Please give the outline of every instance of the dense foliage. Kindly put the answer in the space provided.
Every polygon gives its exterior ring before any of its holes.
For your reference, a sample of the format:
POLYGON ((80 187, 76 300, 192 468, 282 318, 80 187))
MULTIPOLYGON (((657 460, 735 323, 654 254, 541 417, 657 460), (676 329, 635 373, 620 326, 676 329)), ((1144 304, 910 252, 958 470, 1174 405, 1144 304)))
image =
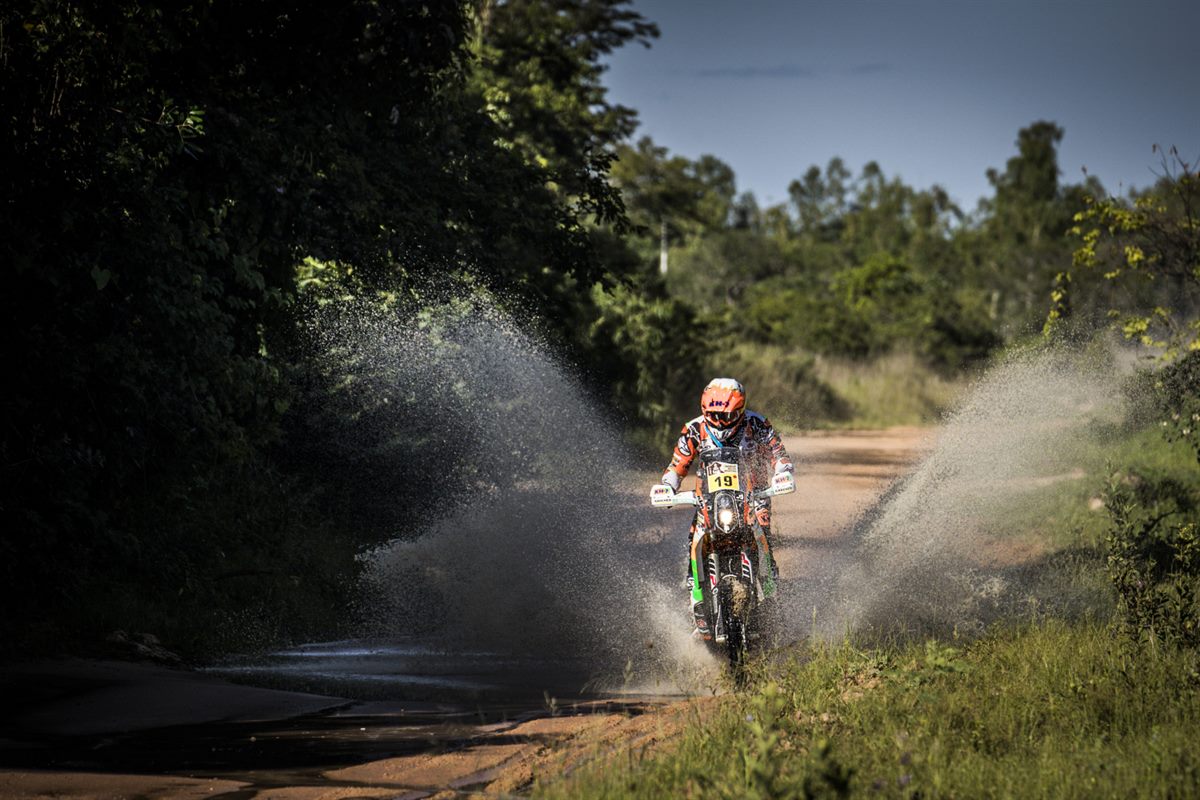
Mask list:
POLYGON ((1128 199, 1089 194, 1068 232, 1078 240, 1070 269, 1059 273, 1046 326, 1047 333, 1070 321, 1073 315, 1083 316, 1083 323, 1092 325, 1101 313, 1115 320, 1126 338, 1160 351, 1169 360, 1183 352, 1200 348, 1200 170, 1173 150, 1163 158, 1160 178, 1152 188, 1132 193, 1128 199))
MULTIPOLYGON (((32 1, 7 5, 0 23, 0 75, 3 81, 3 255, 11 278, 3 302, 8 375, 17 388, 4 397, 5 529, 0 580, 11 595, 9 625, 69 619, 100 627, 129 614, 128 625, 169 623, 137 616, 155 607, 186 629, 188 613, 317 594, 333 600, 354 553, 337 532, 303 510, 312 487, 300 489, 285 435, 323 391, 319 382, 296 380, 311 371, 300 326, 306 308, 348 296, 412 311, 438 298, 483 291, 538 311, 564 352, 586 363, 595 349, 569 321, 593 314, 592 284, 618 285, 619 277, 604 278, 590 220, 622 222, 620 200, 603 179, 608 143, 631 127, 629 110, 599 108, 598 57, 628 40, 654 36, 654 29, 616 2, 567 3, 552 15, 562 26, 589 31, 581 40, 530 39, 523 57, 550 67, 543 87, 512 54, 521 16, 547 13, 540 3, 511 2, 479 12, 465 4, 344 4, 330 10, 291 2, 162 4, 139 2, 70 4, 32 1), (317 558, 325 543, 342 558, 317 558), (528 117, 546 124, 513 130, 528 117)), ((609 371, 640 370, 635 359, 605 362, 609 371)))

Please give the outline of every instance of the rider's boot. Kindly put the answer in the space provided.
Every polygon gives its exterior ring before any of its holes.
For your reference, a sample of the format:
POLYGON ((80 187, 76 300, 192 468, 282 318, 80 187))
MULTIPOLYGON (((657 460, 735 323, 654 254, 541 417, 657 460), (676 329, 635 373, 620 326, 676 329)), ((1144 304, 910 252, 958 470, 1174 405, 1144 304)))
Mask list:
POLYGON ((774 582, 778 584, 779 576, 779 569, 776 554, 775 543, 773 539, 770 526, 763 526, 764 538, 766 542, 769 556, 771 575, 774 582))
POLYGON ((686 575, 685 584, 688 594, 693 622, 692 637, 706 640, 711 638, 706 617, 701 593, 696 591, 695 582, 696 578, 693 572, 691 556, 691 547, 694 529, 688 535, 686 554, 686 575))
MULTIPOLYGON (((770 525, 761 526, 763 537, 762 545, 765 549, 765 560, 769 566, 769 574, 763 577, 761 584, 764 598, 771 599, 777 595, 779 586, 779 570, 774 543, 771 534, 770 525)), ((761 567, 763 559, 759 559, 761 567)))
POLYGON ((692 636, 696 638, 707 638, 707 623, 703 611, 703 602, 696 600, 695 583, 695 578, 693 574, 690 553, 689 551, 687 559, 685 585, 688 596, 688 604, 691 609, 694 626, 692 636))
POLYGON ((778 565, 775 558, 776 552, 775 544, 772 534, 770 500, 764 500, 755 508, 755 512, 758 524, 763 536, 763 540, 768 556, 767 560, 770 564, 771 579, 772 583, 777 584, 779 576, 778 565))
POLYGON ((705 615, 702 602, 694 602, 692 605, 692 612, 694 625, 692 633, 692 637, 698 639, 707 640, 711 639, 711 635, 705 615))

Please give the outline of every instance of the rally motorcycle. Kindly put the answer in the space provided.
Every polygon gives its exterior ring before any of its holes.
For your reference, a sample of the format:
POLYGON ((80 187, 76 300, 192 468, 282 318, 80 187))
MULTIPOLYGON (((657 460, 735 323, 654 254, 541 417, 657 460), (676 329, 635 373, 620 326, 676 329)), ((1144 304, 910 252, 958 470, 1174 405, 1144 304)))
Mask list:
POLYGON ((697 472, 699 487, 696 491, 677 492, 662 483, 651 488, 651 504, 656 507, 694 506, 698 509, 696 529, 691 544, 692 601, 698 633, 713 650, 725 652, 734 671, 741 666, 753 640, 761 634, 764 605, 776 593, 765 540, 752 502, 756 499, 789 493, 795 490, 794 476, 789 472, 775 474, 769 487, 755 488, 753 471, 738 447, 723 447, 699 452, 697 472))

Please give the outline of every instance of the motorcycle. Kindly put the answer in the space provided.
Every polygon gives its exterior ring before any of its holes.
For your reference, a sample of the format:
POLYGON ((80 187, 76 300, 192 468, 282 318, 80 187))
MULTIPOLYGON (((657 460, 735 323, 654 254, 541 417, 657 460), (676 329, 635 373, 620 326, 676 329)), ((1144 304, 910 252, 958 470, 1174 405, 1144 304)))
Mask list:
POLYGON ((691 544, 692 603, 697 631, 708 646, 718 652, 723 650, 732 668, 737 672, 748 654, 751 641, 761 634, 763 605, 777 593, 769 561, 771 557, 754 509, 753 500, 795 492, 794 476, 789 472, 775 473, 769 487, 758 489, 753 485, 753 471, 738 447, 723 447, 699 452, 697 471, 699 486, 697 491, 675 492, 669 485, 659 484, 651 487, 651 506, 665 508, 685 506, 698 508, 696 529, 691 544))

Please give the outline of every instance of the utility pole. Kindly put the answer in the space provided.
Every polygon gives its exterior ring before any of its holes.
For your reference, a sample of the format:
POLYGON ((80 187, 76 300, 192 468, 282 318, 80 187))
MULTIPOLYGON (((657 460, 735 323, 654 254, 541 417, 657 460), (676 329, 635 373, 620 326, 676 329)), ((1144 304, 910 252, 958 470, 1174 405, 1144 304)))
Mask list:
POLYGON ((660 245, 660 273, 665 276, 668 271, 668 256, 667 233, 667 224, 664 217, 661 222, 660 245))

